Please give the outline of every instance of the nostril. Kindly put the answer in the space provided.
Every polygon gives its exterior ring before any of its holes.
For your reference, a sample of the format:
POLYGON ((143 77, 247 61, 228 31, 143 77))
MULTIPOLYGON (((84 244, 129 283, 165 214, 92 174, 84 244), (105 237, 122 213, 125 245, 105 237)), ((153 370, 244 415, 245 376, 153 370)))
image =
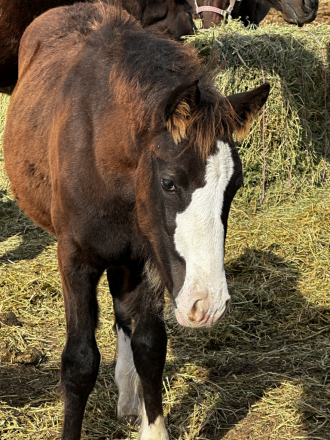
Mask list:
POLYGON ((304 0, 303 2, 304 8, 310 11, 314 10, 318 8, 318 0, 304 0))
POLYGON ((203 300, 197 300, 194 304, 189 314, 188 315, 189 320, 193 322, 195 321, 199 322, 202 321, 205 316, 205 314, 203 306, 203 300))
POLYGON ((225 304, 225 308, 223 313, 221 317, 221 318, 225 317, 226 314, 228 310, 230 302, 230 299, 228 299, 225 304))
POLYGON ((311 8, 316 9, 314 8, 318 7, 318 5, 319 1, 317 0, 307 0, 306 3, 310 5, 311 8))

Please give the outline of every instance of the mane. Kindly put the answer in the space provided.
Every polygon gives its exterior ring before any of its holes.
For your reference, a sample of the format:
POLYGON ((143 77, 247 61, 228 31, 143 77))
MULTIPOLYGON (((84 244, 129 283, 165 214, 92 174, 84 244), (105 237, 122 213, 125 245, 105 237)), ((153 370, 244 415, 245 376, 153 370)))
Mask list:
POLYGON ((179 145, 185 139, 190 141, 185 144, 185 148, 195 147, 204 161, 213 151, 217 139, 230 136, 233 131, 236 115, 228 100, 214 87, 212 77, 203 64, 196 51, 191 45, 179 43, 170 39, 157 31, 142 28, 138 21, 124 11, 105 3, 96 2, 95 6, 97 10, 90 24, 92 32, 89 37, 102 41, 104 49, 113 63, 109 78, 109 87, 112 99, 125 108, 125 112, 130 115, 129 120, 129 125, 133 133, 141 133, 151 128, 154 111, 165 98, 178 86, 188 80, 199 80, 198 84, 201 95, 200 103, 192 109, 188 102, 181 102, 173 116, 167 123, 167 129, 172 133, 174 141, 179 145))
POLYGON ((141 27, 140 23, 122 7, 122 0, 89 0, 95 7, 94 11, 94 15, 89 21, 89 28, 93 31, 97 32, 105 26, 109 26, 113 27, 116 23, 124 26, 128 24, 132 26, 134 22, 141 27))

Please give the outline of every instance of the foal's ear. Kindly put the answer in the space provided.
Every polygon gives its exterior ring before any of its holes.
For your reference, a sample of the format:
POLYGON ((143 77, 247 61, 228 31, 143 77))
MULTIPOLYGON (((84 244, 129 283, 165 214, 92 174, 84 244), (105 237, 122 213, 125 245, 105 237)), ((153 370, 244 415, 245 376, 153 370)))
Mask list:
POLYGON ((191 114, 199 103, 200 101, 200 93, 198 85, 199 80, 197 79, 193 81, 187 81, 183 83, 174 89, 169 96, 166 103, 164 113, 165 118, 166 122, 174 116, 178 116, 183 113, 185 115, 186 113, 191 114))
POLYGON ((193 81, 187 81, 176 87, 162 103, 158 109, 158 115, 166 125, 167 129, 172 133, 175 142, 178 142, 185 137, 189 117, 200 103, 200 91, 198 85, 199 80, 197 79, 193 81))
POLYGON ((232 95, 228 96, 227 98, 235 111, 239 117, 236 123, 237 139, 242 140, 249 130, 252 121, 257 112, 258 112, 265 103, 268 97, 270 89, 270 85, 266 83, 251 91, 246 92, 232 95))

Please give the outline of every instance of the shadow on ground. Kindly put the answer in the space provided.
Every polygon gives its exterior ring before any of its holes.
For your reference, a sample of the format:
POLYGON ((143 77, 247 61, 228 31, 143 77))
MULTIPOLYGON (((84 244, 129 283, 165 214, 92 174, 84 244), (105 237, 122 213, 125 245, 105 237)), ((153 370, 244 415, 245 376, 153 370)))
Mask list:
MULTIPOLYGON (((3 364, 0 367, 0 374, 1 392, 0 397, 2 402, 5 402, 12 407, 21 408, 31 403, 37 407, 43 404, 45 400, 49 400, 50 395, 56 394, 59 381, 59 368, 56 369, 43 366, 38 367, 27 365, 3 364)), ((50 400, 54 400, 52 396, 50 400)))
POLYGON ((28 217, 25 216, 19 208, 16 202, 8 198, 6 191, 0 191, 0 243, 5 241, 12 237, 18 242, 17 246, 13 249, 7 251, 0 255, 0 265, 6 262, 15 262, 23 260, 31 260, 38 256, 44 249, 55 242, 55 238, 31 222, 28 217))
MULTIPOLYGON (((286 414, 281 412, 280 406, 286 402, 294 408, 301 423, 290 431, 291 437, 300 436, 307 439, 328 439, 327 413, 329 409, 329 398, 324 387, 328 386, 329 363, 325 355, 329 346, 330 310, 308 304, 298 288, 299 271, 272 251, 263 251, 248 248, 240 257, 229 262, 226 268, 232 299, 231 309, 224 321, 211 330, 187 331, 171 321, 168 325, 170 348, 163 379, 174 400, 167 401, 167 423, 171 439, 179 438, 217 440, 247 440, 252 435, 259 440, 270 439, 286 414), (262 410, 262 400, 266 394, 278 390, 279 406, 273 414, 269 414, 269 406, 262 410), (289 385, 301 391, 298 397, 291 394, 286 397, 289 385), (260 409, 251 412, 254 404, 260 409), (194 417, 198 422, 192 427, 194 417)), ((1 400, 18 409, 32 401, 45 403, 54 400, 54 391, 59 379, 59 370, 52 370, 46 364, 39 367, 4 365, 0 368, 1 400)), ((85 417, 83 438, 94 439, 127 439, 128 431, 115 419, 117 392, 113 380, 114 364, 102 363, 96 386, 89 400, 85 417)), ((282 438, 280 429, 277 438, 282 438)))
MULTIPOLYGON (((171 407, 169 417, 173 438, 192 430, 187 428, 196 408, 209 408, 204 413, 196 429, 195 437, 211 440, 245 440, 250 438, 250 434, 258 432, 257 439, 270 439, 274 429, 281 424, 280 417, 288 416, 277 407, 274 399, 274 415, 264 413, 262 407, 256 412, 248 414, 251 406, 261 404, 260 399, 273 390, 279 389, 279 393, 289 393, 290 383, 302 392, 296 398, 288 394, 288 401, 297 412, 297 432, 293 428, 290 435, 304 435, 308 438, 328 439, 329 426, 330 396, 325 387, 329 384, 329 362, 326 357, 329 347, 330 309, 309 305, 296 286, 300 272, 273 252, 248 249, 239 258, 231 261, 226 268, 233 304, 226 319, 217 328, 197 337, 182 338, 182 331, 175 326, 172 330, 172 349, 177 355, 172 363, 167 363, 164 375, 171 377, 171 387, 180 386, 176 373, 183 373, 184 383, 182 387, 184 393, 171 407), (185 364, 180 361, 181 357, 194 366, 195 375, 184 377, 185 364), (312 429, 315 436, 307 437, 312 429), (262 424, 262 417, 269 421, 262 424), (286 389, 281 390, 284 382, 286 389), (187 360, 187 351, 190 355, 187 360)), ((286 402, 279 399, 278 406, 286 402)), ((279 430, 277 439, 282 436, 279 430)))

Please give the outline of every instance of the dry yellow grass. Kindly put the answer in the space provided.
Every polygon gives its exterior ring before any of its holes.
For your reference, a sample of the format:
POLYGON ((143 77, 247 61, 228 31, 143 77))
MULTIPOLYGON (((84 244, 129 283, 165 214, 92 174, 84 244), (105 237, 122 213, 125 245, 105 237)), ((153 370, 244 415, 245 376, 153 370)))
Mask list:
MULTIPOLYGON (((330 219, 330 190, 328 180, 320 186, 307 177, 297 184, 289 186, 286 178, 269 183, 265 205, 260 206, 260 186, 249 186, 235 199, 230 215, 226 250, 226 268, 232 303, 225 319, 211 330, 194 331, 181 328, 168 312, 169 349, 164 374, 163 402, 170 438, 178 440, 295 440, 330 440, 330 219)), ((65 323, 60 280, 57 268, 55 239, 33 225, 19 210, 11 195, 0 157, 0 316, 14 311, 22 326, 0 325, 0 354, 10 352, 14 363, 0 362, 0 440, 25 439, 34 440, 59 439, 62 420, 62 402, 57 390, 60 357, 65 338, 65 323), (37 366, 16 364, 14 355, 30 346, 36 347, 43 355, 37 366)), ((104 277, 99 285, 100 321, 97 338, 102 358, 99 376, 87 406, 83 427, 83 440, 137 439, 137 429, 116 423, 116 407, 117 391, 113 381, 116 352, 112 304, 104 277)), ((8 99, 0 97, 0 130, 1 134, 8 99)))

